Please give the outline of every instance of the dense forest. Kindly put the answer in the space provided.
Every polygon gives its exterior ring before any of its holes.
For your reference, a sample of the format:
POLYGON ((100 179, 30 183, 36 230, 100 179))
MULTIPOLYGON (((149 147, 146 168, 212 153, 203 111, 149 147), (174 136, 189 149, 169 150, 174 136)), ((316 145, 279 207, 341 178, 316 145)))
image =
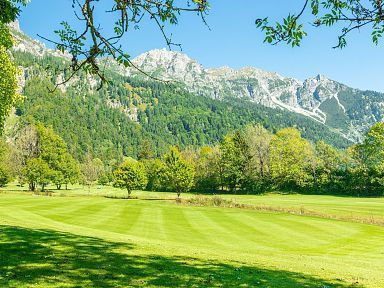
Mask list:
POLYGON ((69 83, 55 88, 53 84, 66 76, 65 59, 52 56, 36 57, 29 53, 14 51, 14 56, 18 66, 23 67, 24 78, 23 89, 24 100, 17 103, 15 114, 1 142, 0 186, 16 179, 21 185, 27 184, 32 191, 66 187, 70 184, 79 183, 90 186, 94 184, 113 185, 127 190, 129 196, 134 189, 145 189, 155 191, 174 191, 179 195, 190 190, 208 193, 261 193, 275 189, 296 192, 359 195, 382 195, 382 148, 383 123, 376 124, 366 135, 365 143, 353 145, 326 126, 306 117, 277 109, 268 108, 239 99, 216 100, 187 92, 180 84, 149 81, 121 75, 109 66, 107 71, 110 81, 99 90, 94 89, 98 82, 84 72, 80 72, 69 83))
POLYGON ((22 185, 27 183, 31 191, 44 190, 50 184, 54 184, 57 190, 69 184, 81 183, 90 186, 97 183, 101 185, 113 185, 127 190, 129 198, 133 190, 144 189, 151 191, 173 191, 179 195, 192 190, 201 193, 239 193, 256 194, 274 190, 307 193, 363 196, 374 196, 383 195, 384 157, 384 123, 378 123, 369 130, 363 143, 354 145, 345 150, 339 150, 321 140, 313 144, 302 137, 297 128, 284 128, 273 134, 260 125, 249 125, 245 128, 226 135, 218 145, 183 149, 173 145, 160 157, 155 154, 155 149, 148 140, 139 147, 138 159, 127 157, 104 161, 88 153, 80 163, 69 152, 63 139, 55 133, 53 129, 40 125, 29 125, 18 130, 13 141, 1 140, 0 167, 0 187, 15 179, 22 185))
POLYGON ((16 112, 20 125, 41 123, 52 128, 65 140, 72 155, 81 161, 90 154, 107 162, 114 159, 121 160, 125 155, 137 158, 140 146, 147 142, 153 147, 155 155, 159 156, 168 150, 170 145, 177 145, 181 148, 215 145, 221 141, 225 135, 248 125, 258 123, 273 133, 284 127, 298 127, 303 137, 315 142, 321 139, 339 148, 345 148, 351 143, 324 125, 305 117, 281 110, 268 108, 239 99, 215 100, 189 93, 178 84, 143 80, 124 76, 108 69, 108 77, 111 81, 98 92, 95 88, 95 81, 84 72, 80 73, 69 83, 51 92, 54 83, 65 75, 64 62, 63 58, 49 56, 39 57, 23 52, 13 52, 18 65, 24 67, 25 83, 23 91, 24 101, 19 104, 16 112))

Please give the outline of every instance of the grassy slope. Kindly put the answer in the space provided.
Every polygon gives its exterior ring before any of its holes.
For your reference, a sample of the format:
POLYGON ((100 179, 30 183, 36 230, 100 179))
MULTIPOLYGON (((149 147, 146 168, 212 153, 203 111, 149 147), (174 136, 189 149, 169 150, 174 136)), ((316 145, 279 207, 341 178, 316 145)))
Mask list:
MULTIPOLYGON (((138 287, 142 286, 185 287, 239 286, 244 287, 346 287, 355 282, 368 287, 384 287, 383 277, 384 251, 384 228, 378 226, 278 213, 266 213, 249 210, 179 206, 170 201, 130 200, 107 199, 100 197, 39 197, 27 195, 0 194, 0 287, 138 287)), ((315 197, 310 201, 304 196, 238 196, 244 201, 265 201, 284 205, 284 199, 291 199, 291 206, 298 201, 315 202, 315 197)), ((377 206, 374 200, 361 204, 359 199, 334 197, 325 208, 338 207, 356 201, 356 210, 377 206)), ((322 202, 323 196, 317 196, 318 203, 322 202)), ((377 201, 384 208, 382 199, 377 201)))

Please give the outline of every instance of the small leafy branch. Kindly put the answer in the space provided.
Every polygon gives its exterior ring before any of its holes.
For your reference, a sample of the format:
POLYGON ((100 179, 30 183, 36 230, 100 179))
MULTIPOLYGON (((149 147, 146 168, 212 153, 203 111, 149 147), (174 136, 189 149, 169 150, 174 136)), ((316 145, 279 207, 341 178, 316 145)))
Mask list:
POLYGON ((302 40, 307 34, 304 30, 304 23, 299 21, 307 14, 313 17, 311 25, 315 27, 325 26, 330 27, 336 25, 341 26, 341 30, 339 34, 337 44, 332 48, 344 48, 347 44, 347 35, 354 30, 358 30, 364 27, 371 27, 372 31, 371 35, 373 43, 377 45, 384 32, 384 19, 383 8, 384 4, 382 0, 368 0, 364 1, 360 0, 326 0, 322 1, 318 0, 305 0, 302 8, 298 14, 290 14, 280 22, 271 25, 268 17, 257 19, 255 23, 257 28, 261 29, 265 34, 265 38, 264 42, 275 45, 281 42, 285 42, 293 47, 300 46, 302 40))

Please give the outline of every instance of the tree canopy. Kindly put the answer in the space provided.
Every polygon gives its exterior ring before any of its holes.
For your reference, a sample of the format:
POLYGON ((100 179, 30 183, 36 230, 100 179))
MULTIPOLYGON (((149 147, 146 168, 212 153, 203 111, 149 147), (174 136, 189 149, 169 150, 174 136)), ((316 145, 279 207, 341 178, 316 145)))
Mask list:
POLYGON ((145 166, 140 162, 132 158, 127 158, 114 172, 114 186, 120 188, 126 189, 128 193, 128 197, 130 197, 132 191, 136 189, 143 189, 147 186, 148 180, 146 174, 145 166))

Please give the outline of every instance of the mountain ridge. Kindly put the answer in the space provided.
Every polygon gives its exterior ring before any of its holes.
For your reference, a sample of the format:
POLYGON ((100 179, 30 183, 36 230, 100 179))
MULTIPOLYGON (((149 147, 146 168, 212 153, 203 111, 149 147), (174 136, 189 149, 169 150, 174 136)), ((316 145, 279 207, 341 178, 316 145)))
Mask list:
MULTIPOLYGON (((283 76, 275 72, 270 72, 254 67, 244 67, 237 69, 226 66, 215 68, 205 68, 195 60, 180 52, 163 49, 156 49, 144 53, 133 59, 133 63, 147 73, 158 78, 182 82, 190 92, 216 99, 235 98, 247 99, 252 102, 271 108, 279 108, 303 115, 337 130, 346 138, 353 141, 360 141, 363 133, 369 126, 383 119, 384 111, 381 106, 384 102, 384 94, 372 91, 365 91, 350 87, 337 81, 332 80, 321 74, 303 81, 290 77, 283 76), (353 110, 348 107, 348 96, 353 95, 361 99, 373 93, 380 95, 380 100, 369 104, 370 109, 380 113, 372 113, 361 119, 355 119, 353 110), (335 113, 339 114, 339 119, 345 119, 346 123, 341 127, 334 122, 335 113)), ((138 73, 130 70, 129 75, 141 77, 138 73)))
MULTIPOLYGON (((372 91, 362 91, 332 80, 321 74, 303 81, 294 78, 282 76, 275 72, 270 72, 254 67, 244 67, 237 69, 226 66, 215 68, 205 68, 198 62, 182 52, 163 49, 155 49, 139 55, 131 60, 135 65, 154 77, 179 83, 192 93, 218 100, 232 101, 234 99, 240 99, 261 105, 270 108, 283 110, 302 115, 327 126, 349 140, 356 142, 360 141, 363 134, 369 126, 383 119, 384 115, 384 94, 372 91)), ((69 54, 46 48, 44 44, 25 35, 16 24, 12 25, 16 41, 15 50, 30 53, 38 57, 49 55, 56 57, 61 57, 64 61, 70 58, 69 54)), ((132 68, 125 68, 115 62, 108 60, 109 68, 121 75, 141 79, 146 78, 143 74, 132 68)), ((96 87, 97 79, 90 79, 89 83, 93 83, 90 89, 96 87)), ((61 87, 63 91, 67 88, 61 87)))

